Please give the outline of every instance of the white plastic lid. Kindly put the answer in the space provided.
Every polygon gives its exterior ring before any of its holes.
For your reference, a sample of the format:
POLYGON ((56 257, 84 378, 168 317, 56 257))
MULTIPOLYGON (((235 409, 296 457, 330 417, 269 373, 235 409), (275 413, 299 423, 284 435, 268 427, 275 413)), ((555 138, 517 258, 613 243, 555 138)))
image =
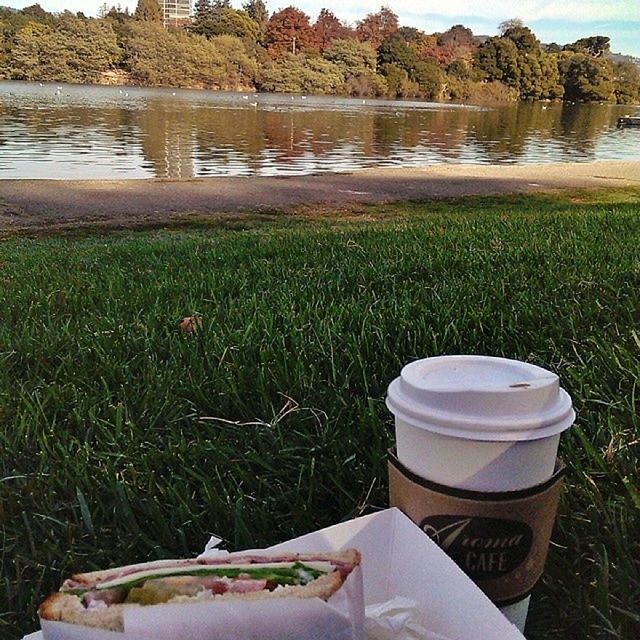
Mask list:
POLYGON ((442 434, 465 439, 496 441, 519 441, 534 440, 555 435, 569 428, 575 419, 571 398, 559 385, 558 375, 537 366, 514 360, 484 356, 464 356, 459 355, 427 358, 409 364, 402 369, 401 375, 390 384, 386 401, 387 407, 396 417, 409 425, 442 434))

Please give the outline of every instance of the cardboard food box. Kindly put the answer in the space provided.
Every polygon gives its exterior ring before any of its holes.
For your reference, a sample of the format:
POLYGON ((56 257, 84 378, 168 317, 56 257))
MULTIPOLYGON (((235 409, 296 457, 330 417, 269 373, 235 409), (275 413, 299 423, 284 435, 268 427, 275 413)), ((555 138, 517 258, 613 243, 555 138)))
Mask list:
MULTIPOLYGON (((394 508, 329 527, 274 546, 271 550, 300 552, 331 551, 352 547, 361 550, 364 582, 364 603, 368 606, 387 602, 399 597, 412 601, 415 605, 411 612, 412 622, 425 629, 424 640, 523 640, 524 636, 513 626, 447 555, 398 509, 394 508)), ((137 635, 136 638, 166 640, 180 636, 161 633, 157 635, 137 635)), ((102 631, 104 640, 117 640, 125 635, 102 631)), ((88 636, 74 630, 75 636, 60 635, 56 637, 73 640, 88 636)), ((46 640, 41 631, 28 636, 23 640, 46 640)), ((401 628, 396 635, 392 634, 387 637, 404 637, 401 628)), ((317 635, 318 640, 325 636, 317 635)))

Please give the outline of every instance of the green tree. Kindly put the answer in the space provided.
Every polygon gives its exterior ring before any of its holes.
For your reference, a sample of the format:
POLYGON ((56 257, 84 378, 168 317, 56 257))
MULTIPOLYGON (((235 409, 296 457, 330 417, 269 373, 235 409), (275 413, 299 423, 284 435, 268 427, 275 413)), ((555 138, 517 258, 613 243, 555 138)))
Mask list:
POLYGON ((376 54, 370 44, 349 39, 347 40, 334 40, 329 48, 325 51, 324 56, 327 60, 339 66, 345 77, 352 74, 375 72, 376 68, 376 54))
POLYGON ((26 16, 33 19, 40 21, 45 21, 51 15, 41 7, 41 5, 36 3, 36 4, 28 6, 22 9, 22 13, 26 16))
POLYGON ((228 8, 224 8, 209 21, 206 36, 211 37, 222 35, 230 35, 238 37, 254 43, 258 41, 260 34, 259 27, 257 23, 251 19, 245 11, 228 8))
POLYGON ((259 40, 262 45, 265 41, 267 27, 269 20, 269 13, 263 0, 249 0, 242 5, 244 10, 254 22, 258 25, 259 31, 259 40))
POLYGON ((226 61, 213 43, 202 36, 190 34, 182 30, 166 30, 160 25, 156 23, 134 21, 127 26, 127 37, 125 43, 125 51, 124 64, 133 81, 144 86, 175 86, 208 89, 219 89, 228 88, 226 61))
POLYGON ((384 40, 378 49, 377 56, 379 68, 386 64, 391 64, 405 70, 410 76, 417 63, 417 57, 414 50, 409 46, 403 40, 397 33, 393 33, 384 40))
POLYGON ((518 58, 519 79, 518 88, 521 99, 530 99, 534 100, 540 98, 543 92, 543 83, 541 59, 541 53, 536 55, 536 52, 528 52, 523 50, 518 52, 518 58))
POLYGON ((559 56, 556 54, 542 53, 540 59, 540 63, 542 79, 541 80, 541 90, 539 98, 544 99, 554 100, 562 98, 564 94, 564 87, 560 78, 559 61, 559 56))
POLYGON ((224 83, 222 88, 230 90, 254 90, 259 71, 256 59, 250 56, 242 39, 231 35, 221 35, 212 38, 211 43, 223 60, 224 72, 224 83))
POLYGON ((469 80, 471 76, 471 70, 469 64, 464 60, 459 58, 454 60, 447 66, 446 71, 447 75, 457 78, 461 80, 469 80))
POLYGON ((522 26, 517 27, 511 27, 504 32, 502 37, 513 41, 519 51, 525 53, 537 53, 540 49, 540 44, 535 35, 528 27, 522 26))
POLYGON ((613 67, 614 73, 614 91, 617 104, 636 104, 640 99, 640 70, 636 64, 624 61, 615 63, 613 67))
POLYGON ((384 64, 381 68, 381 74, 385 77, 388 89, 387 95, 394 98, 409 97, 414 97, 418 95, 419 91, 418 85, 410 80, 407 71, 393 64, 384 64))
POLYGON ((445 81, 445 74, 435 61, 418 61, 410 78, 418 84, 421 96, 429 100, 438 100, 442 98, 445 81))
POLYGON ((48 81, 73 82, 74 78, 69 75, 69 66, 68 51, 63 36, 48 25, 35 22, 29 22, 16 34, 9 61, 9 66, 12 79, 31 81, 39 80, 48 81))
POLYGON ((157 0, 139 0, 134 15, 136 20, 144 22, 163 22, 163 13, 157 0))
POLYGON ((79 82, 97 82, 101 74, 113 68, 121 61, 122 53, 118 43, 118 38, 111 22, 107 20, 83 19, 67 14, 60 19, 58 30, 64 38, 70 64, 73 69, 74 81, 79 82))
POLYGON ((564 52, 559 64, 560 72, 564 87, 564 96, 566 100, 587 102, 592 101, 612 101, 614 97, 614 77, 613 66, 610 60, 605 58, 596 58, 584 53, 578 53, 564 52))
POLYGON ((193 11, 193 20, 192 31, 201 35, 203 35, 203 26, 212 19, 213 15, 211 0, 196 0, 193 11))
POLYGON ((376 54, 370 44, 351 39, 346 40, 334 40, 324 54, 325 59, 338 66, 345 79, 344 93, 354 96, 364 96, 368 95, 377 96, 385 95, 387 91, 386 80, 376 73, 376 54))
POLYGON ((16 34, 9 58, 9 71, 12 78, 22 80, 32 80, 66 82, 98 82, 102 73, 111 69, 119 62, 121 54, 116 35, 109 21, 80 19, 69 13, 62 15, 57 30, 49 25, 32 22, 27 24, 16 34))
POLYGON ((10 48, 9 30, 6 24, 0 19, 0 79, 8 79, 11 77, 9 64, 11 47, 10 48))
POLYGON ((511 87, 519 87, 520 71, 518 65, 518 51, 514 42, 510 39, 499 37, 490 37, 477 50, 474 56, 475 66, 485 80, 490 81, 499 81, 511 87))
POLYGON ((259 88, 264 91, 296 93, 335 94, 340 92, 344 85, 344 76, 338 66, 318 56, 310 56, 303 53, 298 55, 288 54, 272 62, 263 72, 259 88))
POLYGON ((587 54, 593 57, 602 57, 606 55, 610 52, 610 38, 606 36, 589 36, 591 37, 582 38, 571 44, 565 45, 564 50, 587 54))

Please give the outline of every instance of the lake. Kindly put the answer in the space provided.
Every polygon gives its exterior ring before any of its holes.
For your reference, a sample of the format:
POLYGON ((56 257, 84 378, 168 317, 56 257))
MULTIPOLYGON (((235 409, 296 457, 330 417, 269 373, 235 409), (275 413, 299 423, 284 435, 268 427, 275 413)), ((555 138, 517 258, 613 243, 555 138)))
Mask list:
POLYGON ((42 178, 65 179, 106 178, 183 178, 217 176, 286 176, 382 167, 420 166, 445 163, 505 164, 640 159, 640 129, 617 129, 617 117, 638 112, 635 107, 593 104, 585 105, 528 103, 492 108, 419 102, 264 94, 243 94, 185 90, 0 82, 0 178, 42 178))

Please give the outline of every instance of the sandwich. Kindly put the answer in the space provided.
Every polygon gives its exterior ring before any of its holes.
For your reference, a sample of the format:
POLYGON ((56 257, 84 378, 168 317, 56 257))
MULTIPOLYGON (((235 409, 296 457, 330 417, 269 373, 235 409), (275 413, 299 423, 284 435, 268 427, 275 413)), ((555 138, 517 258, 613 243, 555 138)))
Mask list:
MULTIPOLYGON (((278 600, 284 598, 319 598, 326 601, 339 590, 348 576, 360 563, 360 552, 351 548, 342 552, 307 554, 257 554, 237 553, 208 558, 164 560, 75 575, 64 582, 60 590, 45 600, 39 608, 39 615, 42 620, 68 623, 123 633, 125 612, 129 609, 171 603, 187 605, 196 602, 224 602, 232 600, 278 600)), ((215 605, 211 613, 215 616, 215 605)), ((189 616, 187 608, 183 614, 189 616)))

